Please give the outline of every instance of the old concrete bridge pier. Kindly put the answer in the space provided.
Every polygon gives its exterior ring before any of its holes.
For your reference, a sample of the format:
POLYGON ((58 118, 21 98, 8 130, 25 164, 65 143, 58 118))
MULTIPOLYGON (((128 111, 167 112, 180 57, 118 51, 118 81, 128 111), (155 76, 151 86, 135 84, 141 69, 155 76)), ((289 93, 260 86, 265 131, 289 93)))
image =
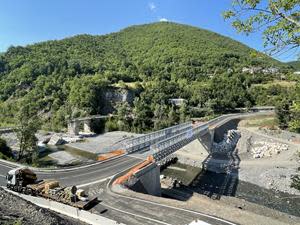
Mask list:
POLYGON ((92 120, 100 119, 104 119, 114 116, 112 115, 96 115, 92 116, 79 118, 74 119, 69 121, 68 126, 68 133, 71 135, 79 135, 80 127, 83 123, 83 131, 86 133, 92 133, 91 124, 92 124, 92 120))

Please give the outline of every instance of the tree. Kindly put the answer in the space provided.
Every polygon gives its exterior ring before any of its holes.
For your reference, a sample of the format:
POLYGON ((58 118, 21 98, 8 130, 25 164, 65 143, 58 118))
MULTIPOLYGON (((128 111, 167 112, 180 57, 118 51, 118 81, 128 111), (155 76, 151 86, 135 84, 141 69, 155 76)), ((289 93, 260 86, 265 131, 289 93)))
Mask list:
POLYGON ((232 9, 223 13, 223 18, 232 20, 232 25, 238 32, 242 32, 248 34, 259 30, 263 30, 264 46, 269 47, 268 52, 272 54, 288 50, 299 47, 300 43, 300 15, 299 8, 300 4, 299 0, 270 0, 266 1, 258 0, 232 0, 232 9))
POLYGON ((183 123, 187 121, 188 119, 188 108, 186 103, 182 103, 184 104, 180 105, 179 111, 180 123, 183 123))
POLYGON ((151 129, 153 126, 153 120, 152 122, 153 113, 147 100, 146 101, 146 97, 143 93, 140 98, 136 98, 134 101, 133 116, 133 124, 134 132, 141 132, 151 129))
POLYGON ((35 135, 35 134, 40 126, 39 118, 38 117, 31 108, 28 104, 26 105, 21 107, 19 111, 17 116, 18 124, 18 128, 16 129, 17 137, 19 141, 20 148, 18 157, 18 161, 26 157, 27 161, 31 163, 36 156, 37 152, 37 139, 35 135))
POLYGON ((300 102, 294 102, 292 105, 290 110, 291 114, 291 119, 288 124, 290 130, 296 132, 300 133, 300 102))
POLYGON ((117 105, 117 120, 118 126, 120 130, 129 131, 130 131, 130 129, 132 121, 132 111, 130 105, 127 103, 129 102, 123 102, 117 105))
POLYGON ((3 159, 12 158, 13 156, 11 149, 7 146, 7 142, 4 139, 0 138, 0 158, 5 158, 3 159))
POLYGON ((178 121, 178 117, 176 113, 176 110, 174 106, 172 106, 168 114, 168 126, 170 126, 176 124, 178 121))
POLYGON ((167 122, 168 120, 167 116, 168 110, 168 109, 167 105, 163 104, 156 104, 154 110, 154 130, 158 130, 164 128, 168 126, 167 122))
POLYGON ((276 107, 276 116, 279 122, 279 126, 282 130, 283 129, 287 128, 288 121, 290 120, 290 115, 289 110, 290 104, 288 99, 283 99, 276 107))

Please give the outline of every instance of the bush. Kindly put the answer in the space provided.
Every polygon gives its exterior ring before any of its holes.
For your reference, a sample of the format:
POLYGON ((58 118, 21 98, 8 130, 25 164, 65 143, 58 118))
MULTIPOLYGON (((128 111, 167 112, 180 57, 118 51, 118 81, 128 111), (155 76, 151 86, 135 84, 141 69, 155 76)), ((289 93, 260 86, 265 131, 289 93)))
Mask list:
POLYGON ((4 139, 0 138, 0 158, 5 159, 12 158, 13 156, 11 149, 8 147, 6 141, 4 139))
POLYGON ((118 125, 116 121, 112 119, 110 119, 106 122, 105 126, 105 130, 106 132, 117 131, 118 129, 118 125))

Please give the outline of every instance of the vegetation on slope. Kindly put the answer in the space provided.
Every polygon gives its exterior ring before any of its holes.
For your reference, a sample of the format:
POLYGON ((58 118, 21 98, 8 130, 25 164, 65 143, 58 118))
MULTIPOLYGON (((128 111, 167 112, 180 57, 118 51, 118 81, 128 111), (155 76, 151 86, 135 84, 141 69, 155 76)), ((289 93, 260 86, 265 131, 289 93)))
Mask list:
POLYGON ((292 88, 272 86, 264 87, 259 87, 252 85, 270 82, 281 78, 276 74, 266 76, 262 73, 250 74, 241 73, 243 67, 259 66, 263 68, 277 67, 286 72, 287 66, 234 40, 209 31, 173 23, 156 23, 152 24, 129 27, 119 32, 101 36, 81 35, 57 41, 49 41, 23 47, 10 47, 5 53, 0 56, 0 120, 4 125, 16 123, 15 118, 16 113, 22 105, 28 105, 30 109, 41 117, 44 122, 44 128, 58 130, 64 128, 68 119, 84 115, 100 113, 103 106, 102 98, 109 86, 123 86, 131 82, 140 95, 134 102, 133 106, 122 104, 118 107, 118 121, 110 121, 110 127, 115 128, 114 122, 118 122, 118 128, 140 132, 152 129, 158 129, 182 121, 191 116, 201 116, 213 113, 221 113, 236 107, 249 107, 256 104, 265 105, 273 105, 285 98, 292 88), (184 98, 189 101, 180 107, 176 107, 169 103, 169 98, 184 98))
POLYGON ((293 69, 297 70, 295 71, 300 71, 300 61, 298 60, 299 61, 294 61, 286 63, 290 66, 294 68, 293 69))

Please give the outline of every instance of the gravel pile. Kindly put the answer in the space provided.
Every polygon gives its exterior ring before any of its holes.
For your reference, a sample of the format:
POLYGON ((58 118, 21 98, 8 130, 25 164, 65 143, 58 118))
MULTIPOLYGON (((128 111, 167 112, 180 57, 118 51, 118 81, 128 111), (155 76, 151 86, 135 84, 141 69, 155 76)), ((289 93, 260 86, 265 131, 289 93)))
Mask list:
POLYGON ((250 151, 253 156, 253 158, 260 158, 267 157, 271 157, 274 155, 276 155, 283 151, 287 151, 288 150, 288 146, 289 145, 276 142, 258 141, 254 142, 253 141, 253 146, 250 151))
POLYGON ((15 224, 30 225, 34 224, 45 225, 84 225, 85 223, 53 212, 53 211, 49 210, 39 207, 16 196, 7 192, 0 187, 0 224, 15 224))

